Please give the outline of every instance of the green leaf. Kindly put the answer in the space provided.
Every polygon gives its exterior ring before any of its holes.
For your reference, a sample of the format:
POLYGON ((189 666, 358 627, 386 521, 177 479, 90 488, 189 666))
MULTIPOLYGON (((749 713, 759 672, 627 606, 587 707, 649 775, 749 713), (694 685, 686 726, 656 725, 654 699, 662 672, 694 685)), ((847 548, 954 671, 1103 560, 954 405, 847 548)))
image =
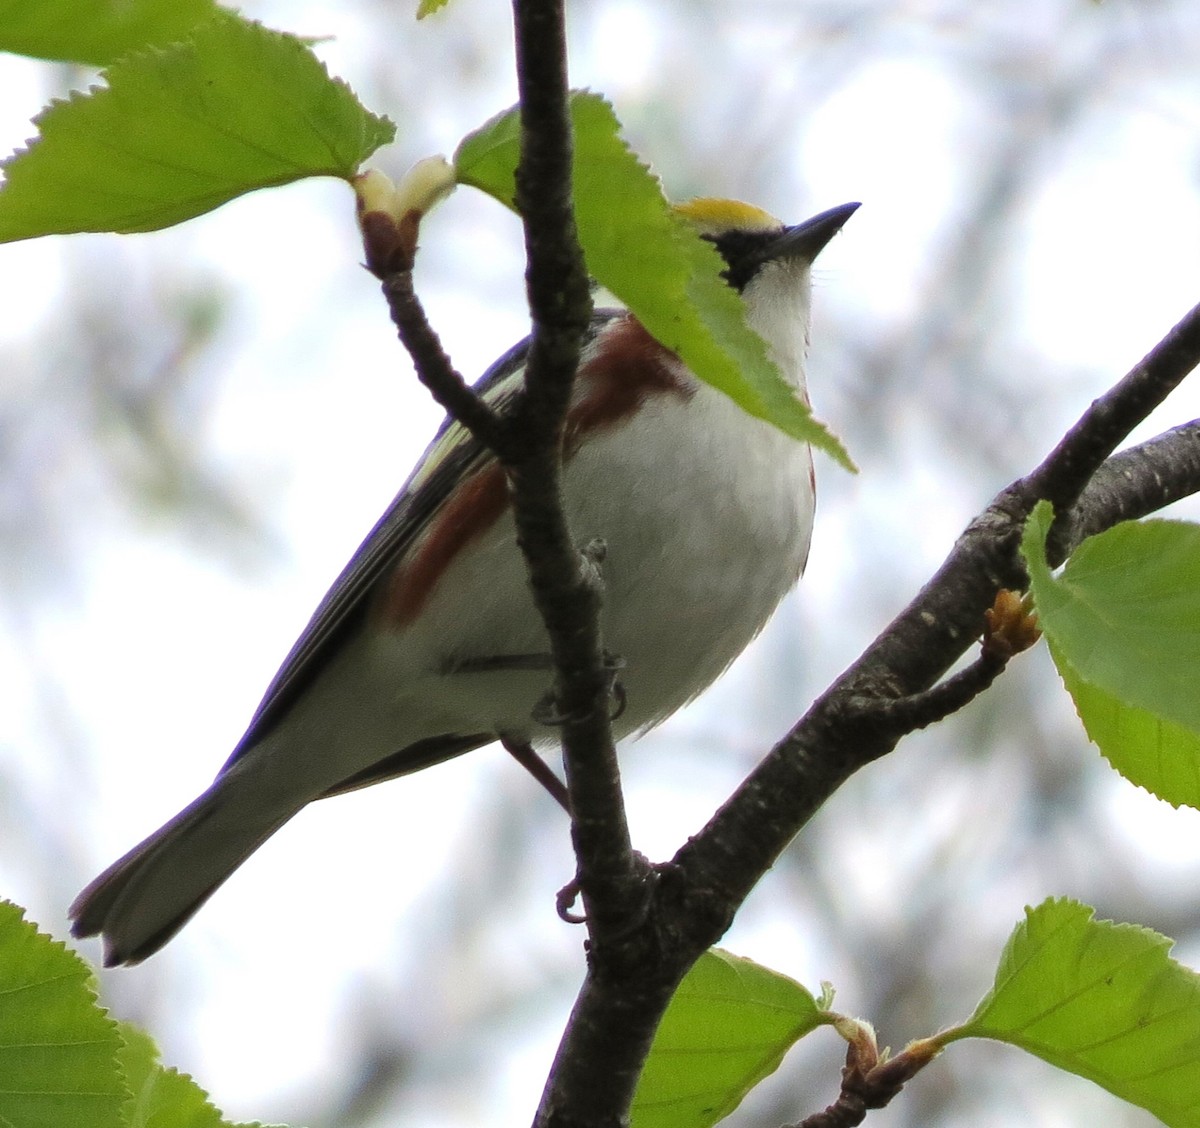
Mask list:
POLYGON ((105 71, 107 86, 54 103, 36 119, 42 135, 5 163, 6 181, 0 193, 0 241, 80 231, 153 231, 209 211, 245 192, 320 174, 350 178, 363 160, 395 134, 392 124, 365 111, 345 84, 331 78, 303 41, 224 13, 201 26, 184 42, 126 57, 105 71))
POLYGON ((631 1128, 706 1128, 728 1115, 757 1083, 776 1069, 789 1047, 816 1027, 831 1021, 808 991, 795 981, 740 957, 715 949, 703 955, 682 981, 660 1025, 635 1095, 631 1111, 631 1128))
POLYGON ((941 1036, 943 1043, 966 1037, 985 1037, 1016 1045, 1058 1067, 1094 1081, 1116 1095, 1151 1112, 1172 1128, 1196 1128, 1200 1123, 1200 976, 1169 958, 1170 940, 1146 928, 1094 920, 1092 908, 1063 898, 1026 910, 1026 921, 1015 929, 1002 955, 993 987, 966 1024, 941 1036))
POLYGON ((1051 645, 1051 654, 1088 735, 1115 769, 1132 782, 1176 806, 1200 807, 1200 736, 1190 730, 1145 710, 1125 704, 1112 695, 1084 680, 1056 647, 1051 645))
POLYGON ((104 66, 127 54, 151 44, 164 44, 184 37, 197 25, 219 11, 213 0, 34 0, 0 0, 0 50, 47 59, 104 66))
MULTIPOLYGON (((515 176, 519 152, 520 126, 517 108, 513 107, 498 114, 467 135, 458 146, 452 160, 459 183, 468 184, 490 195, 509 208, 515 210, 515 176)), ((573 126, 579 100, 583 95, 575 92, 571 99, 573 126)), ((576 148, 575 161, 579 161, 579 152, 576 148)))
MULTIPOLYGON (((209 1101, 207 1093, 188 1075, 160 1064, 158 1048, 148 1035, 130 1024, 121 1023, 121 1034, 125 1043, 119 1057, 121 1067, 133 1095, 126 1110, 128 1128, 234 1128, 209 1101)), ((260 1128, 252 1125, 243 1125, 236 1128, 260 1128)))
MULTIPOLYGON (((594 93, 575 92, 570 100, 574 135, 574 191, 578 233, 591 274, 630 308, 659 342, 676 352, 699 378, 726 393, 746 411, 823 450, 849 469, 854 469, 841 443, 813 418, 810 409, 774 366, 761 339, 745 324, 743 301, 719 276, 724 265, 717 252, 673 212, 657 180, 619 136, 619 124, 609 104, 594 93)), ((519 120, 515 108, 500 114, 463 140, 453 159, 460 182, 483 190, 513 208, 519 150, 519 120)))
POLYGON ((37 931, 17 906, 0 900, 0 1079, 0 1123, 18 1128, 61 1128, 65 1125, 85 1125, 89 1128, 118 1128, 123 1122, 120 1110, 129 1097, 114 1064, 121 1043, 116 1025, 97 1007, 89 969, 71 950, 37 931))
POLYGON ((440 10, 449 4, 449 0, 420 0, 417 13, 417 19, 420 20, 440 10))
POLYGON ((1056 579, 1047 566, 1043 545, 1053 516, 1044 502, 1034 511, 1023 540, 1037 612, 1053 657, 1089 735, 1112 765, 1130 780, 1175 805, 1200 806, 1200 697, 1194 689, 1200 674, 1200 526, 1164 520, 1125 523, 1083 542, 1056 579))

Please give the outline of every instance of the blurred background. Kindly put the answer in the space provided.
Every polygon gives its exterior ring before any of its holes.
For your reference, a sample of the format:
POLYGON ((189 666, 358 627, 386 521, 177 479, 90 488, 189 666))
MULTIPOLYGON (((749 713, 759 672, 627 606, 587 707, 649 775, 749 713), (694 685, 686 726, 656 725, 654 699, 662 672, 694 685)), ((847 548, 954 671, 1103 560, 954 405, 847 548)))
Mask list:
MULTIPOLYGON (((668 858, 820 691, 903 606, 994 492, 1037 462, 1075 418, 1200 298, 1200 9, 1185 0, 835 1, 593 0, 571 6, 573 83, 605 92, 672 197, 718 193, 752 200, 791 222, 848 199, 865 204, 819 261, 810 384, 818 412, 848 443, 861 475, 820 462, 818 520, 809 574, 759 641, 711 692, 623 755, 636 843, 650 858, 668 858)), ((309 612, 417 460, 441 416, 417 384, 360 257, 349 188, 331 180, 260 193, 172 231, 136 237, 71 237, 0 247, 0 818, 0 891, 65 938, 65 909, 83 882, 201 791, 226 757, 309 612)), ((582 970, 582 933, 554 916, 553 894, 573 873, 564 817, 494 748, 413 778, 312 807, 268 843, 160 956, 101 978, 106 1003, 152 1030, 170 1063, 196 1075, 231 1118, 345 1127, 527 1124, 582 970)), ((893 1047, 965 1017, 987 987, 1002 944, 1027 904, 1066 894, 1175 937, 1181 960, 1199 963, 1200 816, 1158 802, 1120 780, 1086 743, 1043 648, 1023 657, 985 698, 849 781, 756 891, 724 944, 806 982, 832 981, 838 1009, 871 1019, 893 1047)), ((373 162, 395 176, 516 100, 507 7, 492 0, 462 0, 418 25, 407 2, 245 2, 245 14, 322 41, 316 50, 368 105, 399 123, 398 142, 373 162)), ((426 221, 417 280, 456 365, 473 375, 524 332, 519 228, 495 204, 464 189, 426 221)), ((1154 1124, 1101 1091, 1001 1046, 956 1046, 870 1123, 882 1126, 1154 1124)), ((798 1119, 834 1099, 843 1048, 828 1030, 796 1049, 732 1122, 756 1127, 798 1119)), ((92 71, 0 58, 0 121, 11 148, 33 135, 29 120, 49 98, 96 80, 92 71)), ((1184 388, 1139 434, 1144 437, 1198 414, 1196 388, 1184 388)))

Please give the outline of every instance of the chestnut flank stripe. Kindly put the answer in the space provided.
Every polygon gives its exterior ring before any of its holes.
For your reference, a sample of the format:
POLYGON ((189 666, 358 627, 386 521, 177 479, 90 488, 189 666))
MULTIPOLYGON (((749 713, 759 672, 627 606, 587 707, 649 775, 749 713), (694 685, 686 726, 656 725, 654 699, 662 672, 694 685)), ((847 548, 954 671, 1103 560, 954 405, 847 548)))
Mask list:
MULTIPOLYGON (((613 426, 637 411, 647 400, 658 395, 676 395, 687 400, 694 392, 694 383, 675 354, 658 343, 635 318, 627 316, 612 321, 602 329, 595 343, 604 350, 589 348, 577 378, 574 401, 568 412, 564 429, 564 459, 569 460, 589 434, 613 426)), ((510 503, 502 467, 493 460, 460 482, 428 521, 426 529, 396 567, 386 585, 381 618, 394 629, 402 630, 414 621, 428 601, 439 580, 458 553, 492 526, 510 503)))
POLYGON ((627 316, 609 323, 597 338, 597 350, 582 364, 577 378, 575 400, 568 412, 564 430, 564 458, 569 459, 589 434, 615 425, 635 413, 646 402, 656 395, 676 395, 686 400, 694 393, 694 381, 675 354, 657 342, 635 318, 627 316))
POLYGON ((450 493, 430 519, 425 531, 403 557, 387 581, 382 613, 383 622, 397 629, 402 629, 413 622, 427 601, 443 572, 460 550, 488 530, 508 505, 507 487, 500 463, 492 461, 468 476, 450 493))

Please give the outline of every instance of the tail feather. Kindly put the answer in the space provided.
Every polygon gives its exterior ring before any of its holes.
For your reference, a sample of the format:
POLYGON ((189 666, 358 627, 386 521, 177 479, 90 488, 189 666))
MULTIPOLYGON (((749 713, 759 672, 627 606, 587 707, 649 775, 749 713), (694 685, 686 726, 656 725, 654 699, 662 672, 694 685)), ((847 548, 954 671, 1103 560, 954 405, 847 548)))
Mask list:
POLYGON ((243 803, 233 802, 228 777, 223 777, 171 820, 103 872, 82 891, 71 906, 72 934, 79 938, 102 935, 105 947, 104 966, 139 963, 165 945, 244 861, 297 812, 291 809, 280 814, 246 810, 243 803))

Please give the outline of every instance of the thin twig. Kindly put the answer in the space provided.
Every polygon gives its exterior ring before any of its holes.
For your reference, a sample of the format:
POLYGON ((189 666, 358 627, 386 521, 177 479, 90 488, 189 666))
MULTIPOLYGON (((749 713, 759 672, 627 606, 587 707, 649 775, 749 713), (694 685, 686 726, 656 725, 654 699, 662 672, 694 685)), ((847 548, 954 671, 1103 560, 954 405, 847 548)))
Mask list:
MULTIPOLYGON (((855 1128, 863 1122, 869 1110, 885 1108, 902 1090, 904 1085, 940 1053, 940 1047, 931 1039, 912 1045, 896 1056, 882 1061, 862 1061, 861 1048, 853 1042, 848 1046, 845 1066, 842 1071, 842 1085, 837 1100, 825 1109, 785 1128, 855 1128)), ((870 1049, 874 1050, 873 1034, 870 1049)))
POLYGON ((414 290, 411 268, 385 274, 380 280, 392 319, 402 343, 412 359, 417 376, 442 407, 486 446, 496 452, 503 433, 499 419, 455 368, 432 327, 414 290))
POLYGON ((841 706, 856 715, 855 724, 874 725, 886 732, 911 733, 930 726, 959 711, 992 685, 1015 655, 1029 649, 1041 636, 1036 617, 1019 594, 1008 589, 1001 589, 993 605, 985 614, 986 625, 981 641, 981 653, 973 663, 926 690, 896 698, 858 695, 840 698, 841 706))

